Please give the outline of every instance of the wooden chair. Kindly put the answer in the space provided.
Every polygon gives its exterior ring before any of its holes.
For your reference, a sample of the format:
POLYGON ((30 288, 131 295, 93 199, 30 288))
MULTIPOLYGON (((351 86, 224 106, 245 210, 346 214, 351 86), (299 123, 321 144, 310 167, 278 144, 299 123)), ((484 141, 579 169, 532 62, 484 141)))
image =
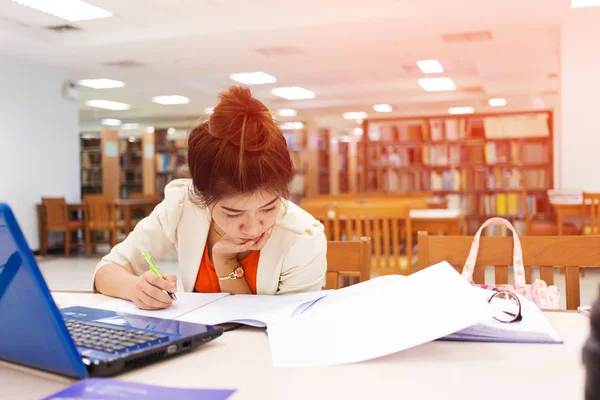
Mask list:
MULTIPOLYGON (((540 266, 540 278, 550 285, 554 285, 554 266, 566 267, 566 295, 566 304, 568 310, 576 310, 580 304, 580 292, 579 269, 591 266, 600 266, 600 236, 521 236, 521 241, 525 266, 526 283, 531 283, 531 268, 540 266)), ((425 232, 418 233, 419 254, 418 266, 420 270, 445 260, 460 272, 468 256, 473 238, 469 236, 430 236, 425 232)), ((473 277, 475 283, 484 283, 484 266, 495 266, 495 284, 508 284, 508 266, 512 265, 513 249, 513 236, 481 236, 476 265, 473 277)))
POLYGON ((600 235, 600 193, 585 193, 585 191, 583 195, 582 218, 582 234, 587 235, 600 235), (589 220, 589 228, 587 224, 589 220))
POLYGON ((86 211, 86 224, 85 235, 86 247, 85 252, 88 257, 92 247, 95 253, 97 242, 93 233, 100 231, 104 233, 106 237, 110 237, 109 243, 113 248, 117 243, 118 235, 120 230, 124 228, 124 222, 118 220, 115 207, 111 197, 102 195, 88 195, 84 197, 84 203, 86 211))
MULTIPOLYGON (((68 207, 65 198, 56 198, 42 197, 42 203, 45 209, 46 224, 48 232, 64 232, 64 237, 65 257, 70 258, 70 252, 72 245, 71 240, 72 232, 76 232, 85 228, 85 222, 82 220, 69 220, 68 207)), ((76 246, 77 246, 77 242, 73 244, 76 246)))
POLYGON ((351 242, 329 241, 327 251, 327 262, 326 289, 337 289, 342 287, 342 277, 357 277, 360 283, 370 279, 371 249, 371 239, 363 237, 357 242, 351 242))
POLYGON ((405 204, 401 203, 392 207, 388 206, 365 204, 344 204, 338 204, 335 209, 334 230, 334 239, 340 241, 344 236, 347 241, 355 241, 364 236, 370 237, 374 251, 371 272, 379 275, 394 274, 410 274, 412 270, 412 257, 413 249, 412 230, 409 209, 405 204), (400 256, 401 238, 405 238, 407 265, 403 267, 400 256))
POLYGON ((333 240, 333 222, 334 206, 329 204, 322 205, 309 204, 305 205, 304 204, 300 207, 310 214, 316 219, 323 223, 325 229, 325 233, 327 240, 333 240))

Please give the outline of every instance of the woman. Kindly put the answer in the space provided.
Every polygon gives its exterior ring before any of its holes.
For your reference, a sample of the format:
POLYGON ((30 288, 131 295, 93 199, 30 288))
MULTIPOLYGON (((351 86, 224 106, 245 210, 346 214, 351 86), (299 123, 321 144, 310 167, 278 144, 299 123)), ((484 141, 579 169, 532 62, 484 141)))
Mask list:
POLYGON ((189 292, 226 292, 234 294, 255 294, 270 295, 321 290, 326 271, 326 241, 323 225, 293 203, 285 200, 294 171, 285 140, 267 108, 244 87, 233 87, 220 95, 220 100, 209 120, 191 131, 188 141, 188 161, 191 179, 177 179, 165 188, 165 198, 150 215, 139 223, 128 237, 101 260, 94 274, 94 287, 103 294, 130 300, 142 309, 154 310, 170 307, 172 300, 164 291, 175 292, 177 277, 167 274, 163 280, 152 273, 141 256, 141 251, 148 251, 155 260, 176 248, 184 291, 189 292))

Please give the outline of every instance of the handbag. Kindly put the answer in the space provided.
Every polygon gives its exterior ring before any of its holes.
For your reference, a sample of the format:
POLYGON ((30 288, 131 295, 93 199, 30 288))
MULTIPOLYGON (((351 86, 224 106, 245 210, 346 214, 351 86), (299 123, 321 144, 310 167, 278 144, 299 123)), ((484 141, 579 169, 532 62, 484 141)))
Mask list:
POLYGON ((468 257, 464 265, 462 276, 471 284, 486 289, 495 289, 499 291, 508 291, 520 295, 533 302, 541 309, 559 309, 560 291, 555 285, 549 286, 542 279, 537 279, 531 284, 526 284, 522 250, 520 241, 516 232, 513 226, 508 220, 498 217, 487 219, 479 229, 474 237, 468 257), (511 230, 513 234, 513 256, 514 284, 493 285, 479 284, 473 283, 473 273, 478 252, 481 233, 483 229, 492 225, 501 225, 511 230))

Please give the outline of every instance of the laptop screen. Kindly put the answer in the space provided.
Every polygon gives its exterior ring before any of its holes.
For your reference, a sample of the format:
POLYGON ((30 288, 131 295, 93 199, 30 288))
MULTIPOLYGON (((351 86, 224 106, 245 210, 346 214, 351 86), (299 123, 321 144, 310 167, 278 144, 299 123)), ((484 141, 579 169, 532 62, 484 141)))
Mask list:
POLYGON ((87 373, 80 356, 75 347, 33 256, 11 210, 6 204, 0 203, 0 359, 32 367, 75 377, 85 377, 87 373))

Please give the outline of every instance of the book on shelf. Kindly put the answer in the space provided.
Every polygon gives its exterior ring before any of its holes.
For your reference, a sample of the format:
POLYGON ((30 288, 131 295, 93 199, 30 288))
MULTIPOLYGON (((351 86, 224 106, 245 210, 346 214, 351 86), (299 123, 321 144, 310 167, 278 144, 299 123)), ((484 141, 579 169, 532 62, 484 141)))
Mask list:
POLYGON ((521 138, 540 137, 546 137, 550 136, 548 115, 543 113, 531 114, 512 116, 504 116, 484 117, 485 133, 485 137, 491 139, 521 138))
POLYGON ((169 172, 175 170, 175 158, 170 153, 166 152, 162 152, 155 155, 156 165, 156 173, 165 172, 169 172))

